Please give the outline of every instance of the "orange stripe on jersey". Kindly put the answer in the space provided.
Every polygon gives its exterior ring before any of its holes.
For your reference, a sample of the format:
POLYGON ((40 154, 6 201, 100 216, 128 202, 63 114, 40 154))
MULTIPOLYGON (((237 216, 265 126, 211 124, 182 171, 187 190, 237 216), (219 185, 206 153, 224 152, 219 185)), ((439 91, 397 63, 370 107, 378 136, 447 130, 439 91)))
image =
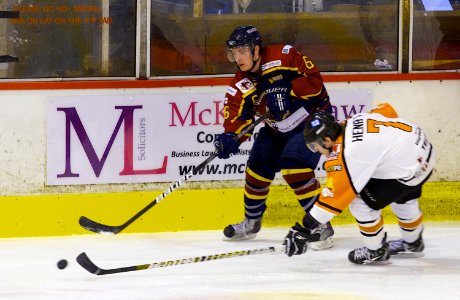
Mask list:
POLYGON ((344 148, 343 139, 343 135, 337 139, 336 144, 333 148, 336 152, 331 153, 325 164, 325 168, 328 177, 326 182, 326 186, 323 190, 318 200, 320 207, 332 213, 337 214, 342 211, 353 201, 356 196, 356 193, 353 186, 343 158, 344 148))
POLYGON ((384 225, 383 219, 384 218, 380 217, 378 223, 372 226, 365 226, 361 224, 359 224, 359 227, 360 231, 366 234, 374 234, 380 231, 384 225))
POLYGON ((399 220, 398 221, 399 224, 401 228, 409 230, 411 230, 415 229, 422 223, 423 219, 423 215, 420 215, 420 217, 414 221, 412 222, 407 223, 403 221, 399 220))

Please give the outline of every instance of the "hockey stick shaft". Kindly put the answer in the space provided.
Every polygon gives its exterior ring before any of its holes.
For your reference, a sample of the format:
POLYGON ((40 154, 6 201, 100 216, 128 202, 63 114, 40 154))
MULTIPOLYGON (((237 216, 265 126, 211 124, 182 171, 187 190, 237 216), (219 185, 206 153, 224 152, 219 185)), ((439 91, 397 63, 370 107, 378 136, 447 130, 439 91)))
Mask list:
POLYGON ((76 261, 87 271, 96 275, 103 275, 143 270, 148 269, 168 267, 186 264, 198 263, 215 260, 260 254, 269 253, 280 252, 284 250, 284 246, 270 246, 270 247, 247 250, 236 251, 224 253, 207 255, 203 256, 198 256, 179 259, 151 263, 131 266, 108 269, 103 269, 97 266, 88 256, 85 252, 83 252, 77 256, 76 261))
MULTIPOLYGON (((209 157, 186 174, 177 181, 172 184, 161 194, 155 198, 155 200, 150 203, 128 220, 124 223, 118 226, 112 226, 99 223, 92 220, 82 215, 79 220, 79 224, 84 228, 90 231, 103 234, 116 234, 123 230, 149 210, 168 195, 178 188, 185 182, 195 175, 210 162, 217 157, 217 153, 213 153, 209 157)), ((247 133, 255 128, 259 124, 269 116, 269 113, 266 113, 241 131, 234 139, 237 140, 247 133)))

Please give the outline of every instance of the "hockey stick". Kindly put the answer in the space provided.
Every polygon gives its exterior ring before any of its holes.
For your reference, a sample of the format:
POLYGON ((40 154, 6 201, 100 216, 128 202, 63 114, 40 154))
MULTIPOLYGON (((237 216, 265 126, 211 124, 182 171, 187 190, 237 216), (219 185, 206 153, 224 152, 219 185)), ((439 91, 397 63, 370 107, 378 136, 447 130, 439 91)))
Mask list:
POLYGON ((284 251, 284 246, 271 246, 269 247, 256 249, 236 251, 232 252, 185 258, 151 263, 131 266, 108 269, 103 269, 99 267, 93 262, 90 259, 85 252, 83 252, 77 256, 76 260, 84 269, 93 274, 98 275, 103 275, 126 272, 157 268, 167 267, 185 264, 189 264, 221 259, 260 254, 266 253, 279 252, 284 251))
MULTIPOLYGON (((123 230, 154 206, 164 198, 171 193, 196 174, 210 162, 217 157, 217 153, 214 153, 205 160, 182 177, 177 181, 172 184, 160 195, 126 222, 118 226, 105 225, 92 220, 82 215, 79 220, 79 224, 84 228, 90 231, 103 234, 116 234, 123 230)), ((238 135, 234 137, 234 140, 238 140, 245 134, 252 130, 270 115, 268 112, 259 118, 241 131, 238 135)))

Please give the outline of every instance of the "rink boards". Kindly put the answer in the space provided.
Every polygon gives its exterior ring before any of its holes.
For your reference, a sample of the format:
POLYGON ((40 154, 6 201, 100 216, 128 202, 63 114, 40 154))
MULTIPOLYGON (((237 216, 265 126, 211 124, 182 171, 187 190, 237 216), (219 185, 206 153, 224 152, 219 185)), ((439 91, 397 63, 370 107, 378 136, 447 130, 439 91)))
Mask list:
MULTIPOLYGON (((0 221, 1 237, 63 236, 89 233, 78 225, 78 219, 82 215, 108 225, 120 225, 154 200, 163 191, 80 194, 62 194, 27 196, 2 196, 0 203, 0 209, 3 213, 0 221)), ((173 192, 152 208, 125 230, 122 233, 138 233, 201 230, 219 230, 231 223, 239 221, 243 216, 243 188, 196 190, 189 190, 181 188, 173 192)), ((460 189, 460 182, 428 182, 425 187, 420 201, 425 221, 460 221, 460 204, 458 200, 460 189)), ((285 186, 275 186, 271 188, 267 203, 268 207, 264 217, 263 226, 268 227, 289 226, 302 219, 303 212, 290 189, 285 186)), ((348 210, 333 220, 333 224, 354 224, 354 220, 348 210)), ((385 223, 395 223, 396 221, 390 210, 385 209, 383 214, 385 223)))

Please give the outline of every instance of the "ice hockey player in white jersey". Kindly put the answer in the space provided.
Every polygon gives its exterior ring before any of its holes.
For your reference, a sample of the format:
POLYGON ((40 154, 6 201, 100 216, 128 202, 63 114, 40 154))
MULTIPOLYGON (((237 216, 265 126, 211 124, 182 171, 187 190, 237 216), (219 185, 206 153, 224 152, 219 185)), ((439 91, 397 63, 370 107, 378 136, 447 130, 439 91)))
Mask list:
POLYGON ((418 201, 422 191, 422 186, 431 175, 435 161, 435 150, 418 125, 399 118, 391 105, 385 103, 369 113, 360 113, 341 123, 336 122, 333 116, 322 112, 315 113, 309 116, 304 131, 305 142, 311 150, 320 152, 327 157, 325 167, 327 174, 326 184, 314 206, 306 213, 301 226, 298 222, 291 228, 285 239, 286 253, 289 256, 305 253, 309 242, 315 241, 317 237, 316 228, 321 224, 328 222, 347 207, 356 219, 365 245, 350 252, 348 258, 353 264, 386 264, 391 255, 422 256, 424 247, 422 236, 423 227, 422 216, 418 201), (387 236, 380 210, 389 205, 398 218, 402 239, 387 242, 387 236))

